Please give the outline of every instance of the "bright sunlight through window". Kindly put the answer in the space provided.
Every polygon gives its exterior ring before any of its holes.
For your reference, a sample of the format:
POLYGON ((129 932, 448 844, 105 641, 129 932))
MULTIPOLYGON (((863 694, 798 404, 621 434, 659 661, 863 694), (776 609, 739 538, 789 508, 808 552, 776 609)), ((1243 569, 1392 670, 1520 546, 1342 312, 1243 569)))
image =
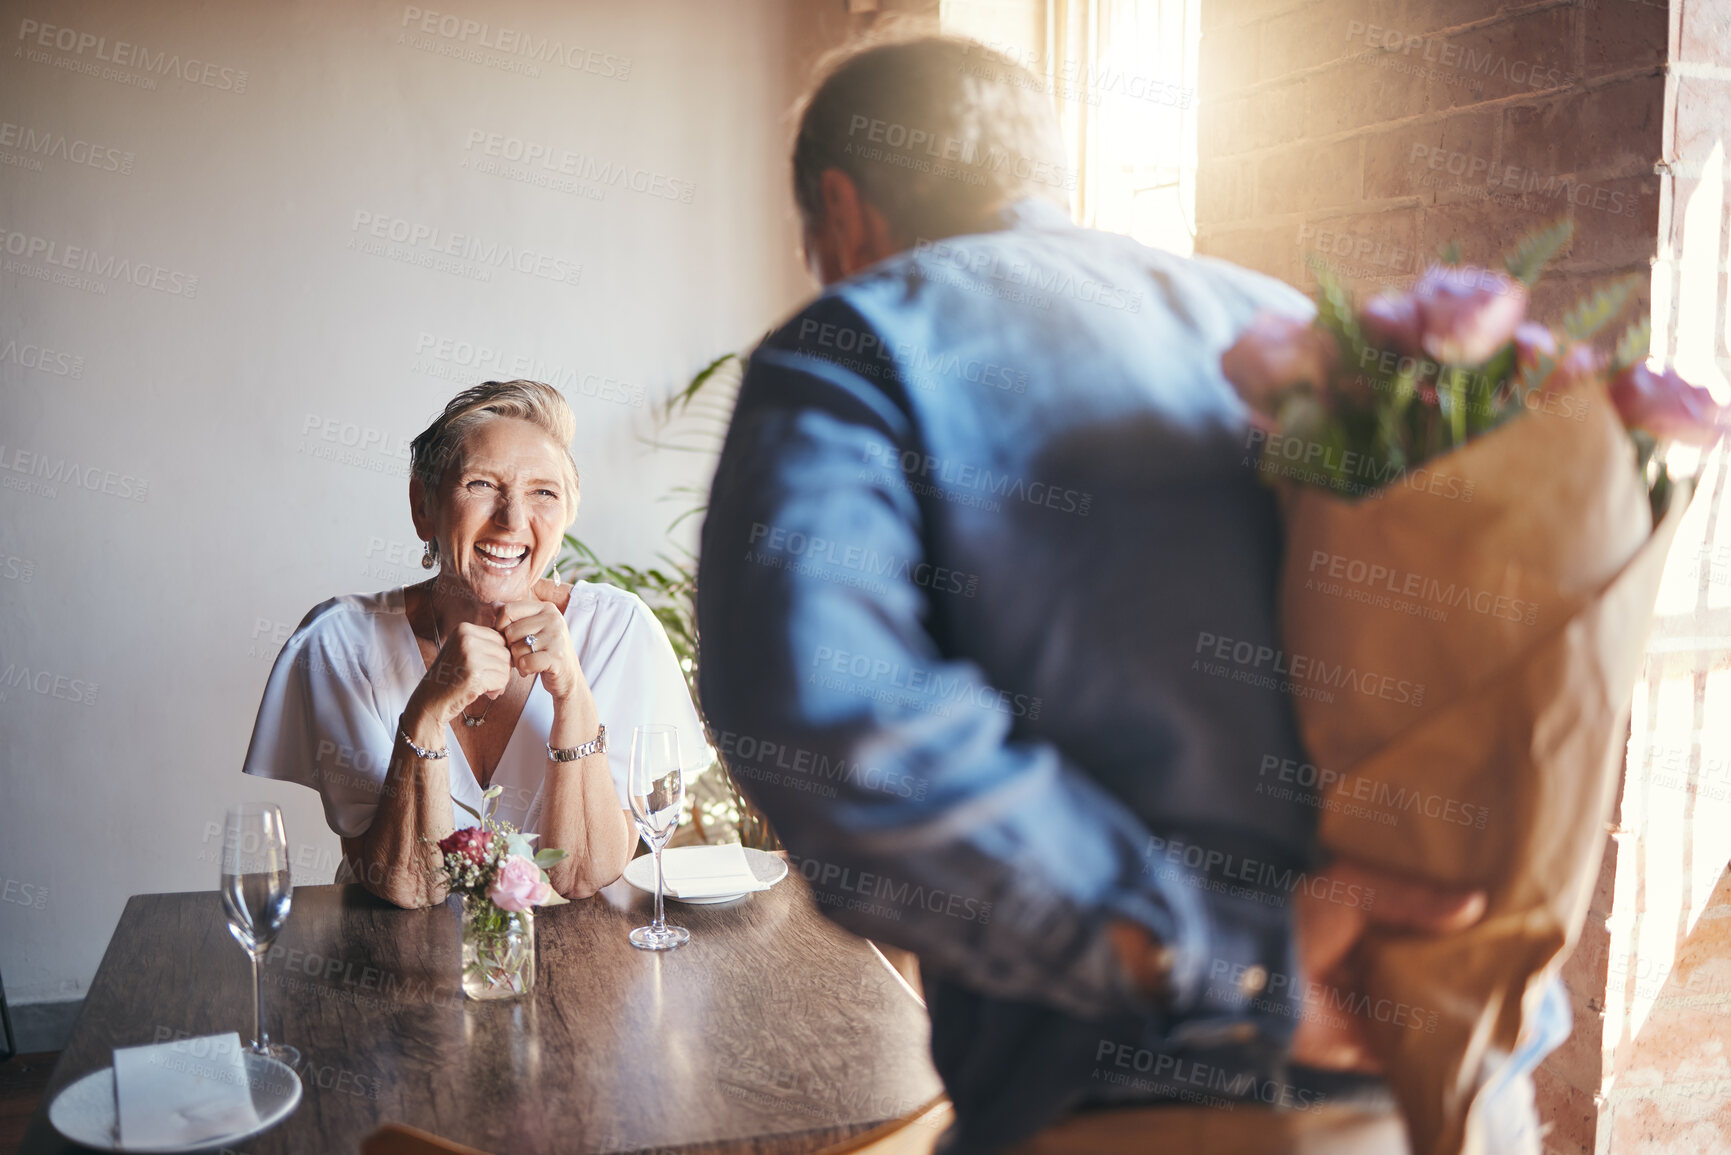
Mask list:
POLYGON ((1147 244, 1188 256, 1194 251, 1197 144, 1197 72, 1200 0, 944 0, 940 14, 944 30, 976 38, 1042 76, 1062 122, 1077 183, 1072 195, 1072 213, 1080 224, 1127 234, 1147 244))

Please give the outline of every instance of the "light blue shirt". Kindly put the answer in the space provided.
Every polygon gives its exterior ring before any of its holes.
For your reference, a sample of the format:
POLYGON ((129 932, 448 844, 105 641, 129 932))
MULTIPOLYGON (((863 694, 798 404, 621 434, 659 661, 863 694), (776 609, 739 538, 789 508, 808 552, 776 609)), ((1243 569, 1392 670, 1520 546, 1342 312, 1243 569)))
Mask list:
POLYGON ((1007 210, 999 230, 921 244, 823 292, 753 352, 715 480, 703 536, 699 592, 701 701, 725 761, 775 826, 826 913, 857 933, 917 951, 927 980, 935 1061, 959 1113, 947 1150, 995 1150, 1085 1103, 1234 1100, 1306 1106, 1339 1090, 1307 1083, 1284 1062, 1300 990, 1287 909, 1311 862, 1317 797, 1279 772, 1305 762, 1286 692, 1246 655, 1280 650, 1274 598, 1282 545, 1273 494, 1259 481, 1245 411, 1219 370, 1219 358, 1260 308, 1308 317, 1312 305, 1290 286, 1216 260, 1180 258, 1070 223, 1054 206, 1028 200, 1007 210), (1104 928, 1127 918, 1174 950, 1171 998, 1152 1004, 1124 976, 1104 928))

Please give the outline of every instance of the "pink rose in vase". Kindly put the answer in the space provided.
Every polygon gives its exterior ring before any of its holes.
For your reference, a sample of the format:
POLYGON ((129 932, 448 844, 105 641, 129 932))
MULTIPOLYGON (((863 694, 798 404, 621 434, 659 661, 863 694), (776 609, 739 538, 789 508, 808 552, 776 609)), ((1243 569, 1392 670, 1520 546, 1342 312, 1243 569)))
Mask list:
POLYGON ((513 912, 524 911, 535 905, 544 904, 551 895, 551 888, 544 880, 541 869, 530 860, 518 855, 509 855, 501 861, 488 893, 489 899, 502 910, 513 912))

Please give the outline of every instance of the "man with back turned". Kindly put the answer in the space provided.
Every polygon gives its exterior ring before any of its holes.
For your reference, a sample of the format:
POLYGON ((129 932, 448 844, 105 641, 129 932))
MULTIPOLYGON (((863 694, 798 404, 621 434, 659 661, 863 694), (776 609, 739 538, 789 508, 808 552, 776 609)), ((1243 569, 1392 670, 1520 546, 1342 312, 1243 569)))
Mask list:
POLYGON ((1281 547, 1274 501, 1246 457, 1246 415, 1217 368, 1220 354, 1263 308, 1308 316, 1310 304, 1293 288, 1216 260, 1179 258, 1068 221, 1069 186, 1055 118, 1032 75, 970 41, 931 37, 872 45, 831 65, 802 110, 792 165, 808 260, 825 289, 753 352, 710 496, 699 577, 701 699, 729 767, 770 818, 828 914, 854 932, 916 951, 929 995, 933 1055, 957 1113, 942 1150, 1400 1151, 1405 1144, 1350 1011, 1331 983, 1368 925, 1438 933, 1474 922, 1484 902, 1313 858, 1317 798, 1284 769, 1305 764, 1286 694, 1236 655, 1279 647, 1274 588, 1281 547))

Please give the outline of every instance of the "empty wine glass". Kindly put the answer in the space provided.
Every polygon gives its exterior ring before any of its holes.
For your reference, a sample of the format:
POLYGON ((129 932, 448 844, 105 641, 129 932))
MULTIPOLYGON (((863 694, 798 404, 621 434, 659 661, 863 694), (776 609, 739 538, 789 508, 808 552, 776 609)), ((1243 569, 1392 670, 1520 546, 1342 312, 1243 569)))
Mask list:
POLYGON ((680 764, 677 729, 671 725, 654 724, 634 727, 628 785, 630 807, 640 835, 653 854, 656 884, 654 920, 651 925, 631 930, 629 937, 632 945, 645 950, 669 950, 690 941, 689 930, 665 923, 661 851, 677 826, 684 798, 684 778, 680 764))
POLYGON ((298 1068, 301 1057, 295 1047, 270 1043, 262 1015, 261 961, 289 916, 292 899, 292 885, 283 817, 277 805, 267 803, 244 803, 228 808, 220 858, 222 902, 231 934, 248 953, 252 965, 254 1021, 253 1040, 248 1049, 298 1068))

